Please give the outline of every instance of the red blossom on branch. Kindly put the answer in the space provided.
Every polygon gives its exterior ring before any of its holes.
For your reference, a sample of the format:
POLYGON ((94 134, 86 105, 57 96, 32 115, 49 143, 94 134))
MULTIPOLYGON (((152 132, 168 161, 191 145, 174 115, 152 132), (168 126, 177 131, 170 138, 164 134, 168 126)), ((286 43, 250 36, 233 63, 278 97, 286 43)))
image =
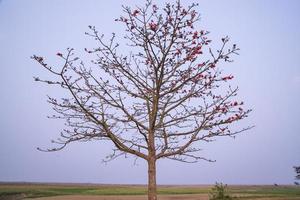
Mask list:
POLYGON ((187 26, 191 27, 193 29, 194 28, 193 23, 191 20, 187 20, 187 22, 186 20, 187 26))
POLYGON ((152 20, 149 24, 150 29, 155 32, 157 31, 158 25, 153 21, 152 20))
POLYGON ((193 34, 193 39, 197 39, 198 37, 198 32, 196 30, 193 34))
POLYGON ((216 66, 213 62, 211 65, 210 63, 210 68, 215 68, 216 66))
POLYGON ((196 66, 201 67, 205 66, 205 62, 204 62, 202 63, 201 63, 196 66))
POLYGON ((231 75, 230 76, 226 76, 221 79, 225 81, 233 79, 235 77, 231 75))
POLYGON ((132 16, 136 17, 140 12, 139 10, 134 10, 132 14, 132 16))
POLYGON ((183 9, 181 13, 181 15, 187 15, 188 13, 186 9, 183 9))

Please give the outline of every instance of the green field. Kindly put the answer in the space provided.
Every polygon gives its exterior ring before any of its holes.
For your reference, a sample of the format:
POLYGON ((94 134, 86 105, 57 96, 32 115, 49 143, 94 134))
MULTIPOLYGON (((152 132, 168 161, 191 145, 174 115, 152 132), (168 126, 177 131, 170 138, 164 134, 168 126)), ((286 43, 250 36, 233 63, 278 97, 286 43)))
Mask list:
MULTIPOLYGON (((4 183, 0 185, 0 199, 6 199, 3 197, 7 197, 15 195, 21 195, 24 197, 28 198, 47 197, 51 196, 72 195, 145 195, 147 191, 146 186, 134 185, 98 185, 86 184, 82 185, 76 184, 30 184, 26 183, 22 184, 10 184, 4 183)), ((238 198, 235 199, 242 199, 261 198, 265 197, 274 198, 276 197, 292 199, 300 199, 300 187, 292 186, 229 186, 228 188, 231 195, 238 198)), ((212 186, 159 186, 158 193, 162 195, 179 194, 208 194, 210 191, 212 186)))

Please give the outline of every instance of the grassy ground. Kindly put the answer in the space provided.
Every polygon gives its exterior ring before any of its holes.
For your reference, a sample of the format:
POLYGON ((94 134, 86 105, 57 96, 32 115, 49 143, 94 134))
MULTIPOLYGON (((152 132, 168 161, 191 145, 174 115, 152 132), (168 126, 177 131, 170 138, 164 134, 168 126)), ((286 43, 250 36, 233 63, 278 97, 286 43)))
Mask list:
POLYGON ((232 196, 238 196, 243 197, 242 199, 252 198, 257 197, 264 198, 268 197, 270 198, 283 197, 287 199, 293 198, 300 199, 300 187, 292 186, 230 186, 229 189, 229 193, 234 195, 232 196))
MULTIPOLYGON (((147 190, 145 186, 125 185, 78 185, 46 184, 0 184, 0 200, 6 198, 10 196, 17 196, 29 198, 48 197, 52 196, 73 195, 145 195, 147 190)), ((300 187, 290 186, 229 186, 229 191, 232 196, 240 197, 237 199, 248 199, 268 197, 271 198, 279 197, 288 199, 300 199, 300 187)), ((210 192, 211 186, 159 186, 158 193, 163 195, 172 194, 207 194, 210 192)))

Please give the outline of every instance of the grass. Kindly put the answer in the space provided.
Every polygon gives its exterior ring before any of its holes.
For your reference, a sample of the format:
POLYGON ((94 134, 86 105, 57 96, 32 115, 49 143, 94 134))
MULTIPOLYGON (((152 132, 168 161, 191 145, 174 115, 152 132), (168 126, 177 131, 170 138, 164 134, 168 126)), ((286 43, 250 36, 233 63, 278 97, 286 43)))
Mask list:
MULTIPOLYGON (((9 195, 22 195, 28 198, 47 197, 51 196, 72 195, 144 195, 147 193, 147 189, 145 186, 115 185, 79 185, 47 184, 0 184, 0 198, 9 195)), ((265 197, 284 197, 289 198, 300 197, 300 187, 290 186, 229 186, 229 191, 232 196, 236 196, 239 199, 247 199, 265 197)), ((162 195, 171 194, 208 194, 211 188, 210 186, 160 186, 158 189, 158 193, 162 195)))
POLYGON ((117 187, 95 186, 86 186, 52 185, 2 185, 0 188, 0 197, 6 195, 25 194, 27 198, 33 198, 50 196, 71 195, 111 195, 115 194, 115 195, 138 194, 144 194, 145 192, 143 188, 136 188, 132 187, 128 188, 124 187, 117 187))
POLYGON ((230 188, 229 186, 229 191, 231 194, 235 194, 237 196, 241 195, 245 198, 264 197, 287 197, 285 198, 298 197, 299 197, 300 200, 300 187, 294 186, 231 186, 230 188))

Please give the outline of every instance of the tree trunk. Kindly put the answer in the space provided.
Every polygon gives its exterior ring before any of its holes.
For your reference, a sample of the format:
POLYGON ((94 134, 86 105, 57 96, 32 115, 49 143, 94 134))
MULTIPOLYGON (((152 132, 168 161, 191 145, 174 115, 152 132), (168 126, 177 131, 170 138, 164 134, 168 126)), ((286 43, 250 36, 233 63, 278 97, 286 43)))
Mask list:
POLYGON ((156 176, 156 161, 155 156, 151 156, 148 161, 148 200, 157 200, 157 193, 156 176))

